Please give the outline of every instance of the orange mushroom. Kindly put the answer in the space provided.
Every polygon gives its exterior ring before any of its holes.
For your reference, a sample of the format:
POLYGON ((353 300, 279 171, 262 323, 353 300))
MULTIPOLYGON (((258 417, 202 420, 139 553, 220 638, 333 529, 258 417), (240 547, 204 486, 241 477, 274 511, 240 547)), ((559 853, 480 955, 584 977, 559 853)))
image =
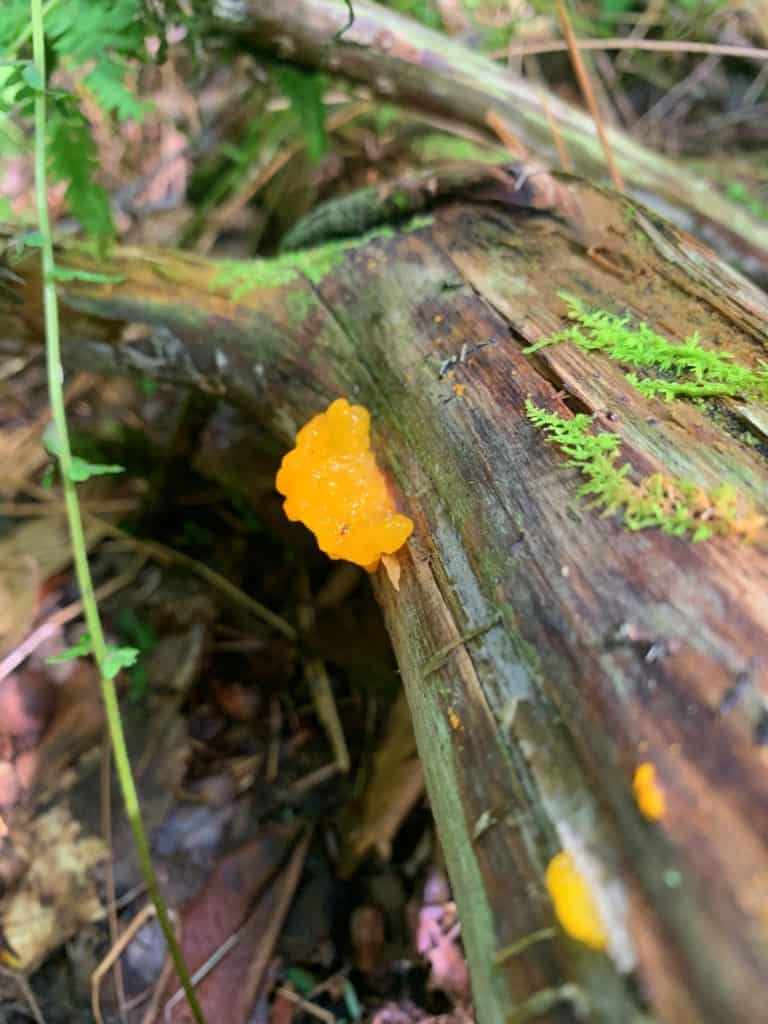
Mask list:
POLYGON ((550 862, 546 871, 546 884, 558 920, 565 931, 573 938, 597 950, 605 950, 607 943, 607 935, 596 905, 586 882, 579 872, 570 854, 562 850, 550 862))
POLYGON ((637 766, 634 774, 633 789, 636 802, 642 814, 650 820, 660 820, 666 812, 666 801, 663 789, 657 780, 656 766, 649 762, 643 762, 637 766))
POLYGON ((313 532, 321 550, 333 559, 344 559, 364 567, 369 573, 377 570, 382 554, 393 554, 406 542, 413 529, 413 521, 398 512, 383 473, 376 464, 370 445, 370 414, 364 407, 350 404, 345 398, 333 401, 326 411, 313 417, 297 434, 295 448, 284 456, 276 481, 277 490, 285 497, 284 510, 290 521, 300 521, 313 532))

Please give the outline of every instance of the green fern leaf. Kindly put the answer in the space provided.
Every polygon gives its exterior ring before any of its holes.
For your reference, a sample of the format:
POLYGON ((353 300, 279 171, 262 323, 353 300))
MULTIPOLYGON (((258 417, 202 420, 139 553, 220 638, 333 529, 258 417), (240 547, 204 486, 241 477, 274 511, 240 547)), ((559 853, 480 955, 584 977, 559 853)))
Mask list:
POLYGON ((114 234, 109 198, 105 190, 95 182, 94 177, 97 161, 97 154, 88 123, 78 109, 64 110, 60 107, 53 110, 49 119, 47 144, 51 181, 67 181, 66 200, 72 212, 81 222, 86 232, 104 242, 114 234))
POLYGON ((143 48, 142 4, 140 0, 68 0, 68 2, 53 7, 46 16, 46 34, 57 54, 80 65, 92 59, 101 59, 110 51, 120 54, 138 54, 143 48))
POLYGON ((0 7, 0 54, 6 55, 12 52, 12 46, 29 25, 30 13, 28 0, 5 0, 0 7))
POLYGON ((92 92, 102 110, 108 113, 115 113, 120 121, 132 119, 140 122, 150 105, 141 101, 124 83, 126 69, 124 65, 113 57, 100 60, 85 79, 85 84, 92 92))

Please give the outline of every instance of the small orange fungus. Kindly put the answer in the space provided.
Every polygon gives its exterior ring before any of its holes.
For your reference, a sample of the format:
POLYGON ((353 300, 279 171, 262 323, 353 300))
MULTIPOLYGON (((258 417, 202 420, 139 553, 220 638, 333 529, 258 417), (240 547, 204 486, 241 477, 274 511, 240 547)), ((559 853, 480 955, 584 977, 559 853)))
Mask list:
POLYGON ((607 936, 596 906, 586 883, 579 873, 571 856, 566 851, 560 851, 550 862, 546 871, 546 883, 558 920, 565 931, 573 938, 597 950, 606 949, 607 936))
POLYGON ((655 765, 649 762, 642 762, 635 770, 633 785, 633 790, 636 802, 642 814, 647 818, 653 820, 660 820, 666 812, 666 802, 664 792, 657 780, 655 765))
POLYGON ((277 490, 285 497, 284 510, 290 521, 300 521, 314 533, 321 550, 333 559, 345 559, 374 572, 378 567, 382 554, 392 554, 404 544, 413 530, 413 521, 397 512, 384 475, 376 464, 370 445, 370 414, 364 407, 350 404, 345 398, 333 402, 326 411, 313 417, 297 434, 296 447, 284 456, 276 481, 277 490))

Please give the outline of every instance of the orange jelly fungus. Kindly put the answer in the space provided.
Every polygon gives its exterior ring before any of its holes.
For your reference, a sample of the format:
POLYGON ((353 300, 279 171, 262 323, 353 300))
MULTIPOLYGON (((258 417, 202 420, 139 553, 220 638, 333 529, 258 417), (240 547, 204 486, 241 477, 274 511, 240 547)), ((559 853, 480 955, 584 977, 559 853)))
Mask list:
POLYGON ((647 818, 653 820, 660 820, 666 812, 666 802, 663 789, 656 779, 656 767, 651 762, 642 762, 635 770, 633 785, 633 790, 636 802, 642 814, 647 818))
POLYGON ((370 414, 364 407, 350 404, 345 398, 333 402, 326 411, 313 417, 297 434, 296 447, 284 456, 276 481, 277 490, 285 497, 284 510, 290 521, 300 521, 313 532, 321 550, 333 559, 346 559, 374 573, 383 554, 392 554, 404 544, 413 530, 413 521, 397 512, 384 475, 378 467, 370 448, 370 414))
POLYGON ((546 883, 558 920, 565 931, 573 938, 597 950, 605 950, 607 942, 607 936, 596 906, 586 883, 578 871, 571 856, 566 851, 560 851, 550 862, 546 871, 546 883))

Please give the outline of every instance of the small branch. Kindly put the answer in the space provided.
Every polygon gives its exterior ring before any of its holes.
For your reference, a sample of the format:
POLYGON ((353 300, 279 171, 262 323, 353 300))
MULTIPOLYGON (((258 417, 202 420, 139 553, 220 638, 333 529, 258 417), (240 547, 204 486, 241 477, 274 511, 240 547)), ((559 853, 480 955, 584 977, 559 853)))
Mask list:
POLYGON ((557 0, 558 12, 566 39, 573 68, 584 98, 594 121, 611 178, 617 190, 623 193, 624 185, 608 139, 600 109, 595 97, 590 77, 580 53, 567 11, 564 0, 557 0))
MULTIPOLYGON (((613 38, 609 39, 580 39, 575 42, 579 50, 605 51, 610 50, 639 50, 674 53, 712 54, 721 56, 768 61, 768 49, 744 46, 687 41, 638 39, 630 38, 613 38)), ((548 53, 568 51, 570 47, 568 41, 552 40, 547 42, 518 45, 513 45, 492 55, 497 57, 512 56, 530 56, 548 53)))

